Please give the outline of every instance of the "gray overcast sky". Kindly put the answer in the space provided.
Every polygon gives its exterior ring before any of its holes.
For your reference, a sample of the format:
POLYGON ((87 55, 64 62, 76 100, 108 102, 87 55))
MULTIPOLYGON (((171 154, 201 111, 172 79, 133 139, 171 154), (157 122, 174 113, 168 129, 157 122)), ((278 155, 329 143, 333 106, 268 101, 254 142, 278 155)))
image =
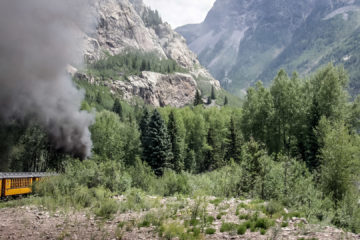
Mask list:
POLYGON ((172 28, 175 28, 187 24, 194 23, 198 23, 202 22, 205 18, 208 12, 214 4, 215 0, 144 0, 145 4, 153 9, 157 9, 159 12, 163 20, 171 24, 172 28))

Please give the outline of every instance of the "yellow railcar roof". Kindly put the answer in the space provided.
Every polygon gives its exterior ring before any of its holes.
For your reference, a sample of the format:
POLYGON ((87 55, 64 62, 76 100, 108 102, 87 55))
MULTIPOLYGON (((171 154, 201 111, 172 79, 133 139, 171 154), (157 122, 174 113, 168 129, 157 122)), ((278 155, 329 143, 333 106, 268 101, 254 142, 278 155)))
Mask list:
POLYGON ((55 173, 37 172, 0 172, 0 179, 9 178, 27 178, 38 177, 42 177, 53 176, 57 174, 55 173))

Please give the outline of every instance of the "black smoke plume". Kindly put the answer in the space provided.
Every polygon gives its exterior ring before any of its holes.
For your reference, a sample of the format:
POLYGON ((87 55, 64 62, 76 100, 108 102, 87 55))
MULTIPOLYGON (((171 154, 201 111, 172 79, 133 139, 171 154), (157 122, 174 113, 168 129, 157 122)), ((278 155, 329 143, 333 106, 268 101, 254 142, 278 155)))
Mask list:
POLYGON ((90 156, 92 144, 89 128, 93 121, 93 116, 87 112, 79 111, 84 94, 76 88, 66 72, 67 65, 81 63, 82 55, 82 48, 80 32, 89 32, 92 25, 91 19, 90 4, 89 0, 0 0, 0 117, 2 121, 21 120, 33 119, 46 128, 52 141, 57 148, 84 158, 90 156))

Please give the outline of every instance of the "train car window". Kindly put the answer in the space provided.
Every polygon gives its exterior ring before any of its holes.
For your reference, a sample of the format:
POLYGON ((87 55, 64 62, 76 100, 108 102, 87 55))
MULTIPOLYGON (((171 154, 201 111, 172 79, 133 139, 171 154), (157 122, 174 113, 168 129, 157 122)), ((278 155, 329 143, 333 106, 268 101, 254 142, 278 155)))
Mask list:
POLYGON ((10 188, 14 189, 15 188, 21 188, 30 186, 31 182, 30 184, 30 178, 12 178, 11 180, 11 184, 10 188))

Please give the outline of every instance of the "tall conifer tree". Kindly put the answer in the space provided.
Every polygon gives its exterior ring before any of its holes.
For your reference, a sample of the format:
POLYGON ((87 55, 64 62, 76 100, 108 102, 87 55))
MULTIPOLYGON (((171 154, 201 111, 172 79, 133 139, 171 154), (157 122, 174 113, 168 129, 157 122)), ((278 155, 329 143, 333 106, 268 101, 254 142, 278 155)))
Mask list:
MULTIPOLYGON (((145 108, 143 112, 143 116, 142 117, 139 125, 140 133, 140 140, 143 147, 146 143, 146 140, 148 131, 148 127, 150 120, 150 116, 149 112, 147 108, 145 108)), ((146 156, 143 156, 143 160, 146 160, 146 156)))
POLYGON ((155 174, 159 176, 163 174, 164 168, 169 166, 169 163, 172 157, 171 148, 171 144, 165 123, 160 114, 157 110, 154 110, 153 114, 148 125, 147 130, 146 136, 144 140, 143 149, 143 155, 148 163, 154 170, 155 174))
POLYGON ((195 106, 203 104, 203 102, 199 91, 197 89, 195 96, 194 102, 194 106, 195 106))
POLYGON ((214 100, 216 99, 215 89, 214 86, 212 86, 211 91, 211 99, 214 100))
POLYGON ((176 120, 174 111, 171 111, 169 115, 168 128, 168 133, 170 138, 172 155, 171 163, 170 164, 173 170, 177 172, 181 172, 183 170, 184 166, 183 158, 181 150, 181 145, 179 135, 179 131, 176 120))
POLYGON ((232 158, 233 159, 237 162, 241 161, 240 160, 241 152, 241 139, 235 125, 234 117, 232 116, 230 120, 230 123, 228 129, 229 133, 228 134, 227 141, 227 146, 226 159, 229 160, 232 158))
POLYGON ((121 120, 122 118, 123 120, 123 113, 122 106, 118 98, 116 98, 114 102, 113 108, 112 111, 118 114, 121 120))

